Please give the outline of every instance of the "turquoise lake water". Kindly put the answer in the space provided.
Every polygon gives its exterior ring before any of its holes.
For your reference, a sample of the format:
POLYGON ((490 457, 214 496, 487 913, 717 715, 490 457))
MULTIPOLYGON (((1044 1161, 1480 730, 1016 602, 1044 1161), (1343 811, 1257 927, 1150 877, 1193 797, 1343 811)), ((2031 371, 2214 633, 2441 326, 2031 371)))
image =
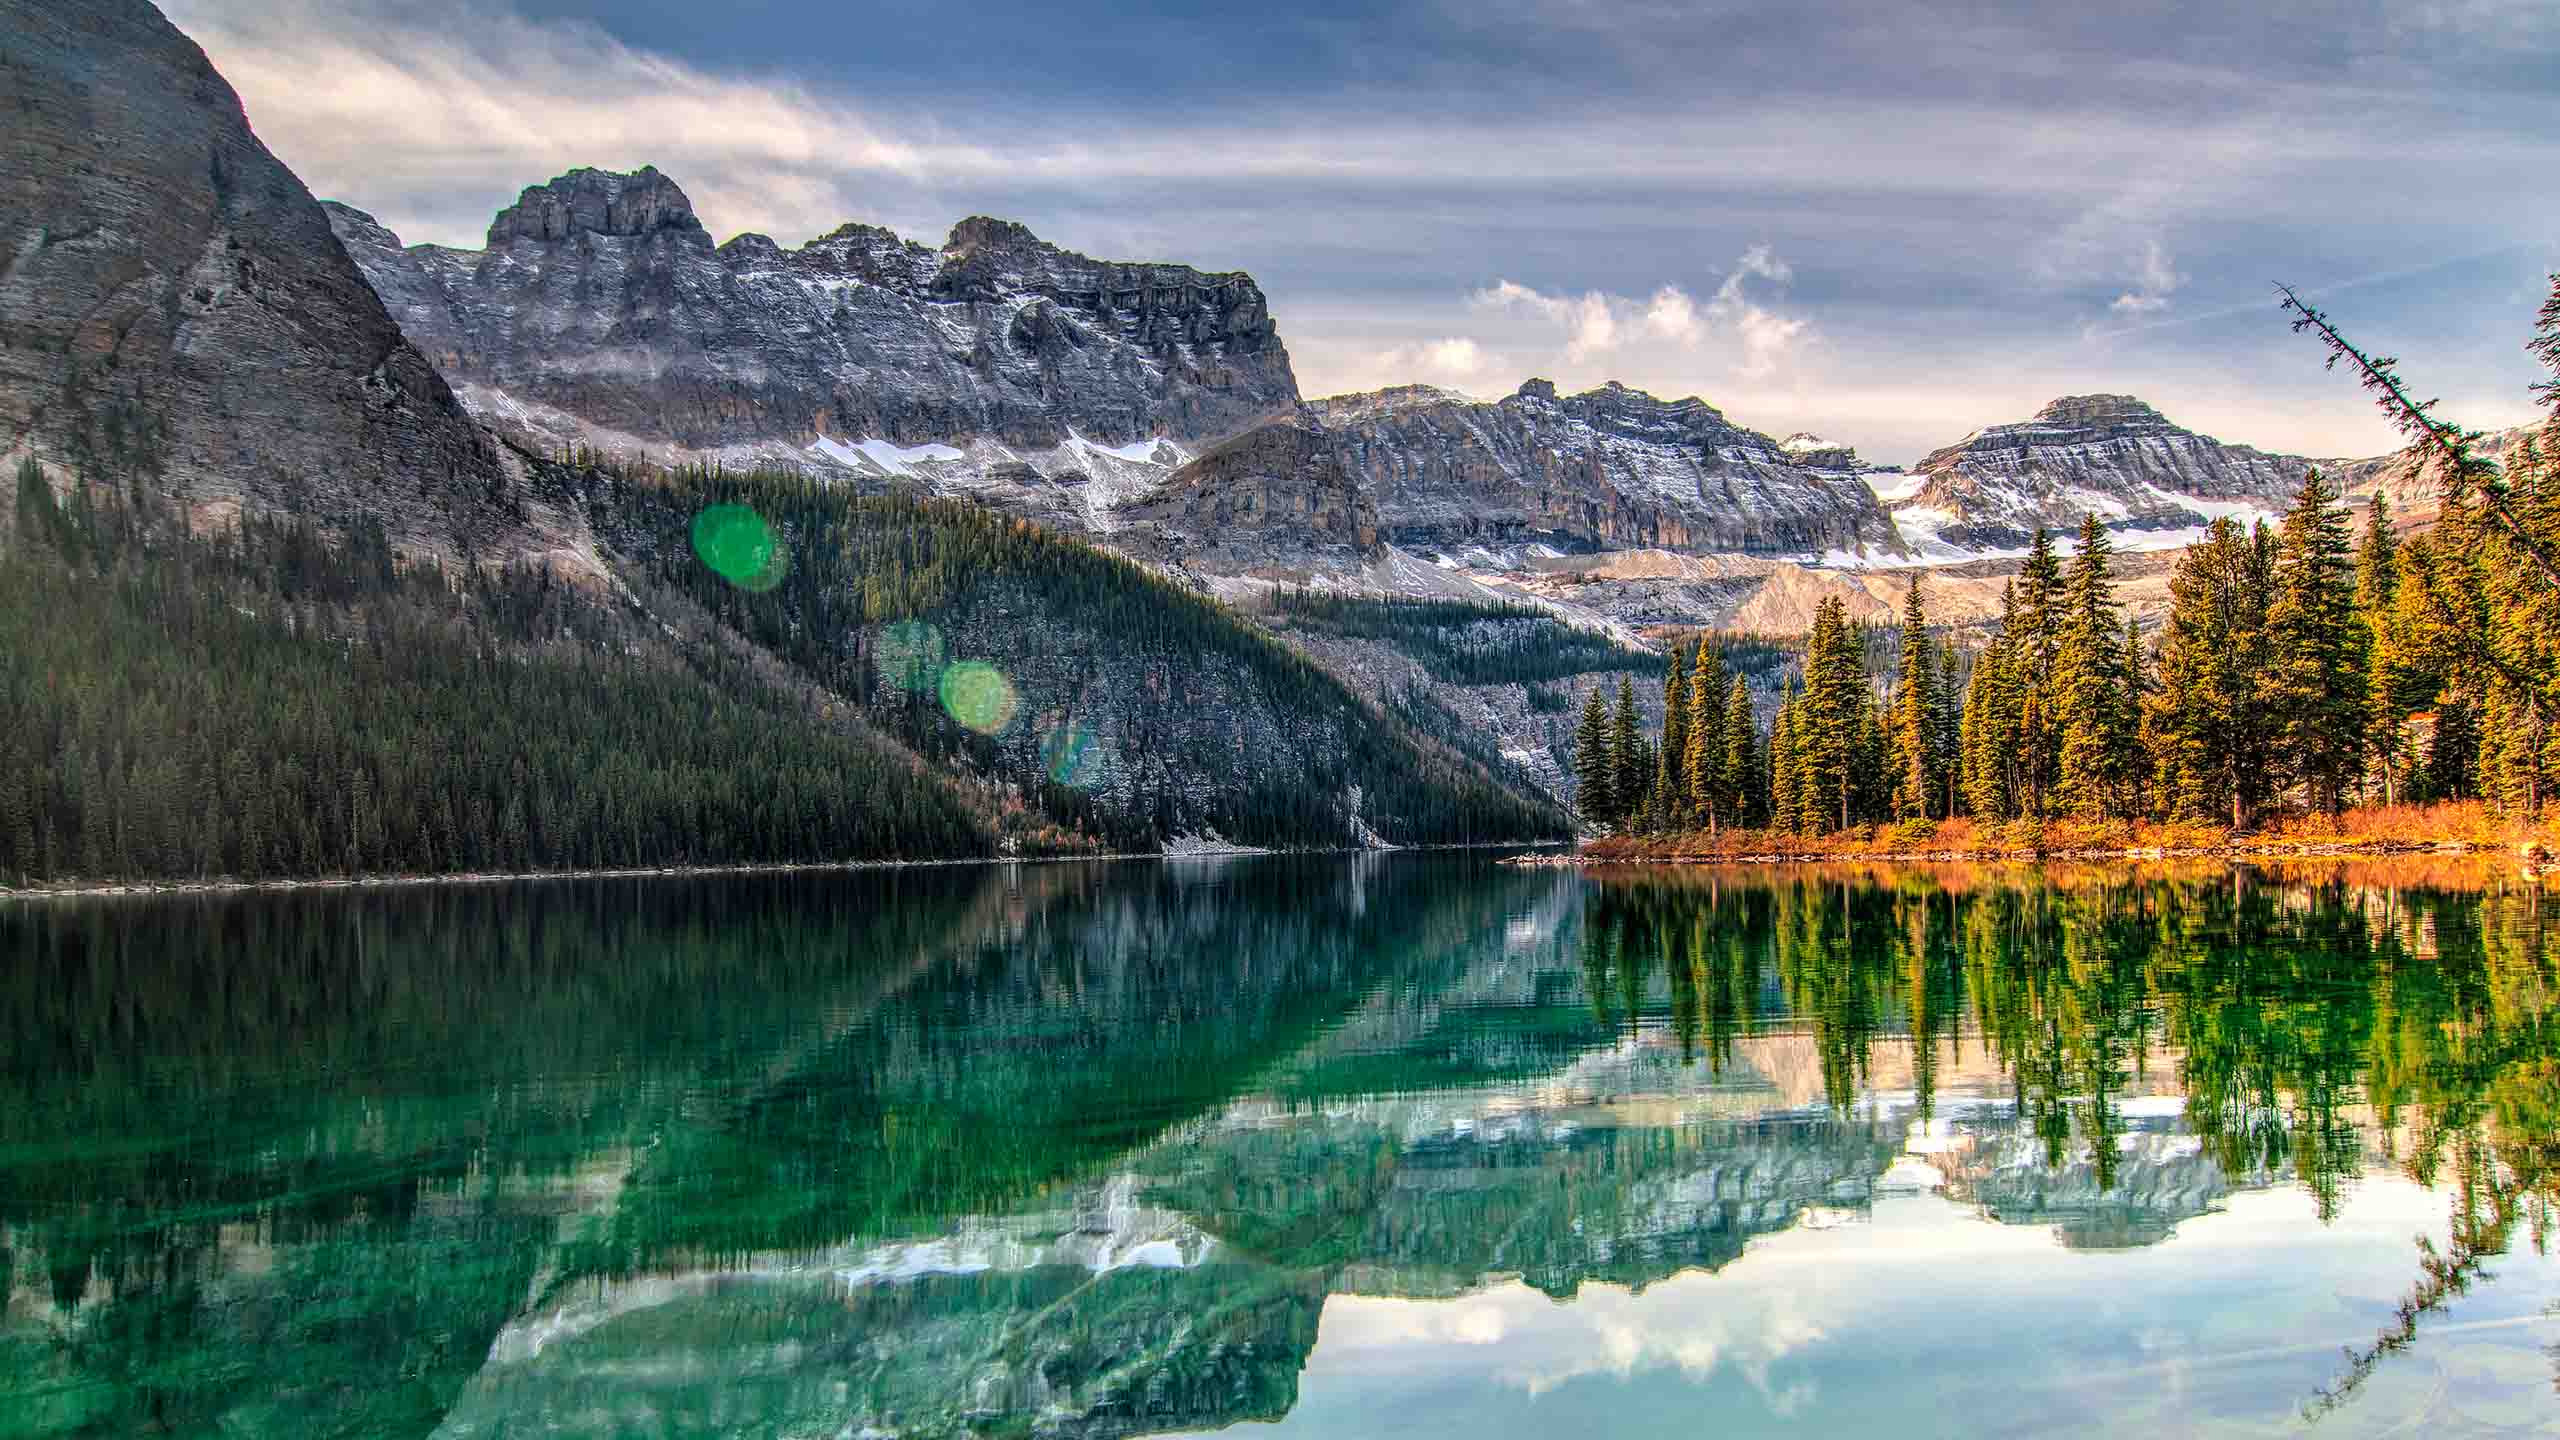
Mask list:
POLYGON ((1203 1433, 1255 1421, 1254 1436, 1951 1435, 2551 1435, 2560 1429, 2560 1267, 2539 1248, 2560 1180, 2560 901, 2510 872, 2448 864, 2298 869, 1523 869, 1467 854, 1385 854, 0 903, 0 1436, 1108 1436, 1203 1433))

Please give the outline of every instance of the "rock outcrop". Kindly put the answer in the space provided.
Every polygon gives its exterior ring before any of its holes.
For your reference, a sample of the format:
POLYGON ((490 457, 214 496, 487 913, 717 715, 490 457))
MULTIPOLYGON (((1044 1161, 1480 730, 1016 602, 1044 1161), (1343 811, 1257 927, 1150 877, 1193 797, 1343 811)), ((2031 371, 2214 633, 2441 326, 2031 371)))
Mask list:
POLYGON ((1171 538, 1169 557, 1223 572, 1327 560, 1360 564, 1380 551, 1380 525, 1376 503, 1344 470, 1327 436, 1302 423, 1281 422, 1255 428, 1217 445, 1177 471, 1155 492, 1118 512, 1124 520, 1155 526, 1171 538))
POLYGON ((1871 489, 1853 474, 1807 466, 1766 435, 1735 426, 1703 399, 1665 400, 1616 384, 1563 397, 1551 382, 1533 379, 1500 401, 1484 402, 1427 387, 1406 387, 1316 401, 1308 409, 1329 434, 1343 467, 1374 497, 1386 538, 1407 549, 1500 551, 1542 545, 1569 552, 1650 547, 1691 551, 1819 552, 1826 548, 1890 544, 1891 528, 1871 489))
POLYGON ((361 211, 332 205, 331 219, 406 331, 501 424, 523 407, 550 408, 615 433, 694 449, 872 439, 908 446, 984 437, 1015 446, 1058 447, 1075 435, 1107 444, 1220 438, 1295 405, 1296 383, 1263 294, 1246 273, 1206 273, 1184 265, 1095 261, 1041 241, 1019 224, 981 217, 961 221, 938 251, 874 226, 850 224, 795 250, 752 232, 715 245, 675 181, 647 167, 629 175, 582 168, 528 189, 491 223, 484 250, 408 246, 361 211))
POLYGON ((434 550, 511 524, 510 469, 500 447, 473 424, 433 365, 405 339, 301 182, 253 136, 238 98, 197 47, 142 0, 0 0, 0 112, 0 368, 0 433, 8 450, 77 472, 154 483, 192 506, 307 504, 328 514, 371 510, 401 544, 434 550))
POLYGON ((1925 481, 1895 508, 1898 527, 1924 554, 1934 542, 1960 550, 1994 550, 2024 545, 2035 527, 2068 532, 2092 512, 2113 529, 2172 531, 2201 527, 2219 513, 2280 511, 2315 461, 2228 444, 2177 426, 2135 396, 2085 395, 2057 398, 2027 422, 1989 427, 1924 457, 1915 468, 1925 481))

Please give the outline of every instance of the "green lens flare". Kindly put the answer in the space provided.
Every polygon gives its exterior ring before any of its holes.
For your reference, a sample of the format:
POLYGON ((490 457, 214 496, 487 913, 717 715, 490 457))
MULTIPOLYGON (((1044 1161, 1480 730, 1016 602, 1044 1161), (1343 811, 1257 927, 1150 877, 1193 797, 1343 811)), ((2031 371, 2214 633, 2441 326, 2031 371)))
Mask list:
POLYGON ((788 554, 779 536, 755 511, 745 505, 726 504, 709 507, 696 516, 691 528, 692 543, 698 557, 710 568, 738 587, 759 593, 773 589, 788 573, 788 554))
POLYGON ((985 661, 963 661, 942 670, 938 691, 943 708, 955 721, 986 736, 1000 733, 1011 722, 1019 702, 1012 684, 993 666, 985 661))
POLYGON ((1089 788, 1100 781, 1103 764, 1103 754, 1099 739, 1092 731, 1081 725, 1070 722, 1053 726, 1042 739, 1042 756, 1044 765, 1052 781, 1062 786, 1079 789, 1089 788))
POLYGON ((884 627, 874 648, 874 664, 882 683, 917 695, 934 691, 946 662, 946 644, 939 629, 921 620, 906 620, 884 627))

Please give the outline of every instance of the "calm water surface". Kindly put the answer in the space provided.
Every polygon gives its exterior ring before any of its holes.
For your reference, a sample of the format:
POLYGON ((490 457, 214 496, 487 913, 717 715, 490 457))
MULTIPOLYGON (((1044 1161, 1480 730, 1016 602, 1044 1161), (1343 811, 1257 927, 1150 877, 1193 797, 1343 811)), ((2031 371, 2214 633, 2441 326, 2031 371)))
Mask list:
POLYGON ((1580 874, 1408 855, 0 905, 0 1436, 1124 1436, 1267 1422, 1283 1435, 2548 1435, 2560 1432, 2560 1268, 2540 1247, 2560 1178, 2560 902, 2509 873, 2416 867, 2300 871, 1738 870, 1580 874))

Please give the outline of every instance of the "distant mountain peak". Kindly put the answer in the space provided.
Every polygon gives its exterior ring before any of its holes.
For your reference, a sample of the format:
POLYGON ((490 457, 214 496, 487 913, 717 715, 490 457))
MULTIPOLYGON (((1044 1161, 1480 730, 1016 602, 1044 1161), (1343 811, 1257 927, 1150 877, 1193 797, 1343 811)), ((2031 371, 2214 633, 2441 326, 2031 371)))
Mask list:
POLYGON ((709 239, 680 185, 650 165, 629 173, 582 167, 573 169, 545 183, 526 187, 515 203, 499 211, 488 228, 487 243, 490 249, 502 248, 519 238, 551 243, 586 234, 636 238, 663 229, 694 235, 707 244, 709 239))
POLYGON ((2037 412, 2035 419, 2042 422, 2084 425, 2092 424, 2145 422, 2168 425, 2158 410, 2140 398, 2129 394, 2095 393, 2059 397, 2049 402, 2037 412))

